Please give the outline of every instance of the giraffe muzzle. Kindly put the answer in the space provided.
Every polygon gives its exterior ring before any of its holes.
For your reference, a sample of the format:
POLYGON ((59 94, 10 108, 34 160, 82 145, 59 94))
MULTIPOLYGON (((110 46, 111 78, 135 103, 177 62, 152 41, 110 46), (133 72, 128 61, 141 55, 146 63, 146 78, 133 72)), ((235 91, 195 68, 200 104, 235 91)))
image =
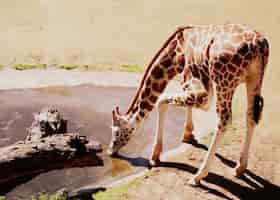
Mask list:
POLYGON ((114 144, 114 142, 111 142, 109 146, 108 147, 107 151, 107 155, 112 156, 116 155, 118 152, 118 150, 114 144))

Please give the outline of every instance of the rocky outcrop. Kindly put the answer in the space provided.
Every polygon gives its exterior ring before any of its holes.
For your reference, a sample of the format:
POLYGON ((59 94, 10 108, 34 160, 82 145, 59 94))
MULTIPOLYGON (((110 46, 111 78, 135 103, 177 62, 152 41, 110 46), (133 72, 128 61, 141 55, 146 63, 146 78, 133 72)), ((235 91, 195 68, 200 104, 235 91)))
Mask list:
POLYGON ((67 129, 66 124, 67 126, 66 120, 63 119, 57 110, 53 109, 43 109, 42 111, 34 115, 34 121, 28 131, 28 135, 25 141, 20 141, 7 147, 0 148, 0 195, 4 194, 17 185, 28 180, 41 173, 55 169, 90 166, 98 166, 103 165, 103 161, 98 157, 97 153, 101 152, 102 150, 101 144, 95 141, 91 141, 84 136, 82 136, 78 133, 64 133, 67 129))

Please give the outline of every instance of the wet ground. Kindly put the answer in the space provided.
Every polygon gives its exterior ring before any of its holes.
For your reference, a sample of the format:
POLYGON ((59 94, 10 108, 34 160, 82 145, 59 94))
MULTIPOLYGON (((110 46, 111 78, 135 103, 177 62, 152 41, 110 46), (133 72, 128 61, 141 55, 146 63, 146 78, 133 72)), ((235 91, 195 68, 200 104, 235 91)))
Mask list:
MULTIPOLYGON (((23 140, 26 135, 26 128, 29 127, 33 119, 32 113, 39 111, 42 107, 49 106, 57 107, 62 113, 64 117, 69 120, 69 132, 78 132, 102 143, 105 150, 111 138, 111 111, 114 106, 119 105, 121 110, 125 110, 129 102, 135 91, 135 88, 107 87, 98 87, 91 85, 83 85, 72 87, 52 87, 36 89, 26 89, 4 90, 0 92, 0 147, 11 144, 19 140, 23 140)), ((97 184, 106 180, 111 181, 125 175, 131 174, 147 167, 148 163, 148 158, 151 151, 155 126, 155 112, 153 112, 150 118, 147 122, 143 131, 130 140, 133 140, 120 152, 121 158, 111 158, 102 153, 101 156, 104 161, 104 167, 94 167, 78 168, 63 170, 56 170, 42 174, 23 184, 18 186, 9 192, 7 196, 10 198, 19 197, 25 197, 40 192, 53 192, 65 187, 70 190, 88 185, 92 185, 97 184)), ((173 148, 180 144, 180 138, 184 121, 184 114, 183 110, 175 108, 170 108, 167 119, 164 149, 168 150, 173 148)), ((206 133, 207 123, 206 126, 197 127, 199 131, 206 133)), ((202 115, 209 120, 209 115, 202 115)), ((199 115, 200 121, 203 120, 199 115)))

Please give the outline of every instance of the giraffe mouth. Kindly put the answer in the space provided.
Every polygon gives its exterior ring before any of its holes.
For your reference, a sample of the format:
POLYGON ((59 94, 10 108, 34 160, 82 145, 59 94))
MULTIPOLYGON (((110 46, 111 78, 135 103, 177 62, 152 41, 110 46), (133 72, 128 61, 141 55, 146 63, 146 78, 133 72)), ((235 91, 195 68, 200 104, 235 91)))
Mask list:
POLYGON ((114 154, 113 149, 109 148, 107 150, 107 155, 112 156, 114 154))
POLYGON ((118 155, 118 151, 114 151, 112 148, 108 148, 107 151, 107 155, 111 156, 109 157, 114 157, 118 155))
POLYGON ((111 144, 109 145, 107 151, 107 155, 111 156, 112 157, 118 154, 118 149, 114 147, 113 143, 109 143, 111 144))

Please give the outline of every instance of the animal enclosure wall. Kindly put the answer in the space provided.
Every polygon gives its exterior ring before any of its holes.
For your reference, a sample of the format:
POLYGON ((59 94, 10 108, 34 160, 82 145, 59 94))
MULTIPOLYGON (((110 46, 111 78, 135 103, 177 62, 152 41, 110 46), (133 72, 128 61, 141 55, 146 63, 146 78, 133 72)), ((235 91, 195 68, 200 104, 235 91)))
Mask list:
MULTIPOLYGON (((247 0, 225 1, 211 0, 175 1, 162 1, 158 0, 152 1, 106 0, 102 1, 92 0, 30 0, 26 1, 18 0, 0 0, 0 41, 1 47, 0 64, 26 63, 39 62, 51 64, 56 63, 114 65, 130 63, 142 65, 147 63, 157 49, 177 25, 222 23, 229 22, 250 24, 269 37, 272 45, 280 42, 279 38, 280 32, 279 28, 280 16, 278 9, 279 2, 275 0, 269 0, 265 3, 261 1, 247 0)), ((278 48, 275 44, 272 53, 277 52, 278 48)), ((272 55, 273 61, 280 61, 272 55)))

